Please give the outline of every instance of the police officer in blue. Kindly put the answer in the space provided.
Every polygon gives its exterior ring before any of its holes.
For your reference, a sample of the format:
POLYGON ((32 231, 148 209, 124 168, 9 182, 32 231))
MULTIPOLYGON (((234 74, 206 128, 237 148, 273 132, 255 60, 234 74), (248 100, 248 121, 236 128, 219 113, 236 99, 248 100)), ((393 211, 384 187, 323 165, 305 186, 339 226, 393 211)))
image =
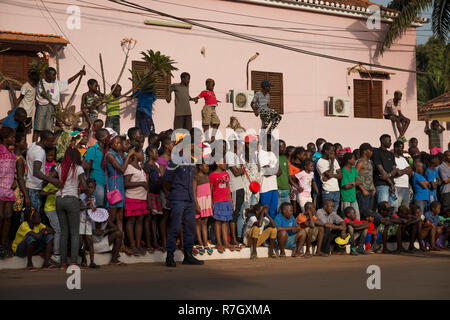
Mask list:
POLYGON ((163 179, 163 186, 165 191, 169 193, 169 199, 171 206, 171 214, 166 247, 167 252, 166 261, 166 266, 171 267, 177 267, 174 258, 174 253, 176 249, 176 239, 179 233, 182 222, 183 227, 184 257, 183 264, 198 265, 202 265, 205 263, 192 256, 192 251, 194 244, 195 230, 196 226, 195 213, 196 209, 193 188, 193 180, 196 167, 195 166, 197 160, 194 156, 194 141, 193 136, 186 134, 182 140, 176 144, 172 155, 177 155, 177 150, 180 150, 178 158, 173 156, 166 169, 163 179), (191 152, 184 152, 184 150, 189 151, 191 152))

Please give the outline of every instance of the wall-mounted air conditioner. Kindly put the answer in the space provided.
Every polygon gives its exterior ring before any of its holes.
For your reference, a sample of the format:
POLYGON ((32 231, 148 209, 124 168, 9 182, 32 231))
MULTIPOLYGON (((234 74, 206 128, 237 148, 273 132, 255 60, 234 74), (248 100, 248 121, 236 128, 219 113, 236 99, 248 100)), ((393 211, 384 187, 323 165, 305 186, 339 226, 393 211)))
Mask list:
POLYGON ((253 109, 251 107, 251 103, 254 97, 254 91, 248 90, 238 90, 234 89, 236 90, 231 90, 230 98, 230 102, 233 103, 233 111, 248 112, 253 112, 253 109))
POLYGON ((327 112, 327 116, 332 116, 349 117, 350 115, 350 99, 349 97, 345 97, 331 96, 329 98, 327 112))

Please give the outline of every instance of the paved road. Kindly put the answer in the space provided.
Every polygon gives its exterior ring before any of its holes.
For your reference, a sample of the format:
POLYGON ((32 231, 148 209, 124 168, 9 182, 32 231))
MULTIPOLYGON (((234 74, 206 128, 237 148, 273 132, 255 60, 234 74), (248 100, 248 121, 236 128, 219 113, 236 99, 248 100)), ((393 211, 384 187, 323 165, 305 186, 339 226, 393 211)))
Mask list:
POLYGON ((0 272, 0 299, 183 299, 296 299, 447 299, 450 295, 450 279, 448 275, 450 263, 450 250, 422 255, 404 255, 336 256, 310 259, 290 258, 279 260, 259 259, 255 261, 245 260, 223 260, 209 261, 203 266, 185 266, 180 264, 174 269, 169 269, 160 264, 139 264, 124 266, 103 266, 101 270, 81 270, 81 290, 67 290, 66 285, 67 274, 62 270, 31 272, 20 270, 5 270, 0 272), (367 290, 366 281, 369 276, 366 272, 368 265, 378 265, 381 269, 381 290, 367 290))

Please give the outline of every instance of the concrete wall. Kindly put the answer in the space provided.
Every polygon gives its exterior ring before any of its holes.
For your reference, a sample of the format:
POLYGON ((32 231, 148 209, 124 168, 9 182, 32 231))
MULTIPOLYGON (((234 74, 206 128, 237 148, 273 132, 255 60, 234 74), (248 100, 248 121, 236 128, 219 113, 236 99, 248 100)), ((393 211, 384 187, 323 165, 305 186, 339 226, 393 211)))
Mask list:
MULTIPOLYGON (((192 97, 203 90, 205 78, 213 77, 216 82, 216 94, 221 102, 217 112, 224 126, 228 124, 230 115, 236 115, 245 128, 259 128, 260 121, 251 113, 233 113, 231 104, 225 102, 227 92, 231 89, 242 89, 246 87, 245 68, 247 60, 257 51, 261 55, 250 64, 250 70, 282 72, 284 80, 284 116, 279 128, 281 136, 290 144, 303 145, 319 136, 355 148, 364 140, 377 145, 379 136, 384 133, 393 134, 392 126, 388 120, 362 119, 353 119, 353 103, 350 118, 333 118, 324 116, 324 102, 331 96, 348 96, 353 100, 353 79, 359 79, 358 73, 346 77, 346 70, 351 64, 305 55, 246 41, 195 27, 189 30, 143 25, 146 19, 163 20, 153 15, 144 16, 121 11, 91 8, 97 5, 123 10, 138 12, 103 0, 90 4, 61 0, 46 5, 71 44, 65 49, 60 63, 62 78, 67 78, 77 72, 84 63, 76 49, 91 66, 86 65, 87 74, 76 98, 75 102, 78 109, 81 95, 87 88, 85 80, 96 77, 101 83, 98 53, 102 52, 107 82, 113 84, 120 70, 124 55, 120 47, 120 40, 130 36, 139 41, 129 60, 139 60, 141 50, 158 50, 172 57, 180 70, 176 72, 173 82, 178 82, 181 71, 188 71, 192 75, 190 90, 192 97), (81 7, 81 30, 69 30, 65 22, 69 16, 66 12, 67 7, 73 3, 81 7), (202 47, 206 49, 205 57, 200 54, 202 47), (351 88, 347 93, 347 82, 351 88)), ((211 25, 312 51, 342 57, 408 69, 415 69, 415 30, 411 29, 382 57, 377 54, 381 43, 380 31, 367 32, 364 20, 302 11, 217 0, 186 0, 182 2, 170 0, 173 4, 151 1, 135 1, 152 8, 180 16, 192 18, 290 28, 307 28, 293 32, 227 25, 205 22, 211 25)), ((0 30, 50 34, 63 34, 39 2, 19 0, 6 0, 0 3, 0 30)), ((405 115, 413 120, 406 137, 417 136, 421 147, 428 146, 423 130, 424 123, 415 121, 417 117, 416 80, 414 73, 397 72, 388 80, 383 80, 383 102, 392 97, 395 90, 403 90, 402 104, 405 115)), ((173 122, 174 106, 158 99, 154 106, 154 119, 157 131, 170 128, 173 122)), ((134 124, 135 105, 131 103, 123 106, 122 132, 134 124)), ((10 107, 7 91, 0 91, 0 116, 4 116, 10 107)), ((200 125, 202 103, 192 104, 193 120, 200 125)), ((131 88, 127 72, 120 82, 124 90, 131 88)))

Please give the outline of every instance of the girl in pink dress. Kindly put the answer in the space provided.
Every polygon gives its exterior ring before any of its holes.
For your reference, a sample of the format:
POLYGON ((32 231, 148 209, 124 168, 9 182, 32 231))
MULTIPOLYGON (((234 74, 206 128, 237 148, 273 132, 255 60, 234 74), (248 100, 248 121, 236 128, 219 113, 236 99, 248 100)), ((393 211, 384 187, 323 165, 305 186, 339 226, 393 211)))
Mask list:
POLYGON ((226 171, 226 163, 215 163, 215 169, 209 176, 212 194, 213 204, 213 217, 215 220, 214 227, 217 244, 217 250, 219 253, 223 253, 225 249, 229 249, 230 251, 234 251, 234 246, 229 245, 228 238, 229 223, 232 219, 233 209, 229 184, 230 179, 229 175, 226 171))
POLYGON ((202 256, 206 251, 210 256, 213 252, 213 249, 208 246, 207 225, 208 217, 213 216, 211 192, 208 174, 209 170, 209 164, 203 163, 198 165, 197 166, 197 170, 194 176, 193 186, 196 206, 196 235, 198 243, 198 251, 202 256))
POLYGON ((15 186, 15 180, 16 158, 14 152, 9 150, 10 147, 14 146, 15 142, 15 130, 8 127, 4 127, 0 129, 0 236, 0 258, 4 258, 6 256, 12 256, 12 252, 7 244, 11 221, 12 210, 13 204, 16 199, 14 192, 15 186))

